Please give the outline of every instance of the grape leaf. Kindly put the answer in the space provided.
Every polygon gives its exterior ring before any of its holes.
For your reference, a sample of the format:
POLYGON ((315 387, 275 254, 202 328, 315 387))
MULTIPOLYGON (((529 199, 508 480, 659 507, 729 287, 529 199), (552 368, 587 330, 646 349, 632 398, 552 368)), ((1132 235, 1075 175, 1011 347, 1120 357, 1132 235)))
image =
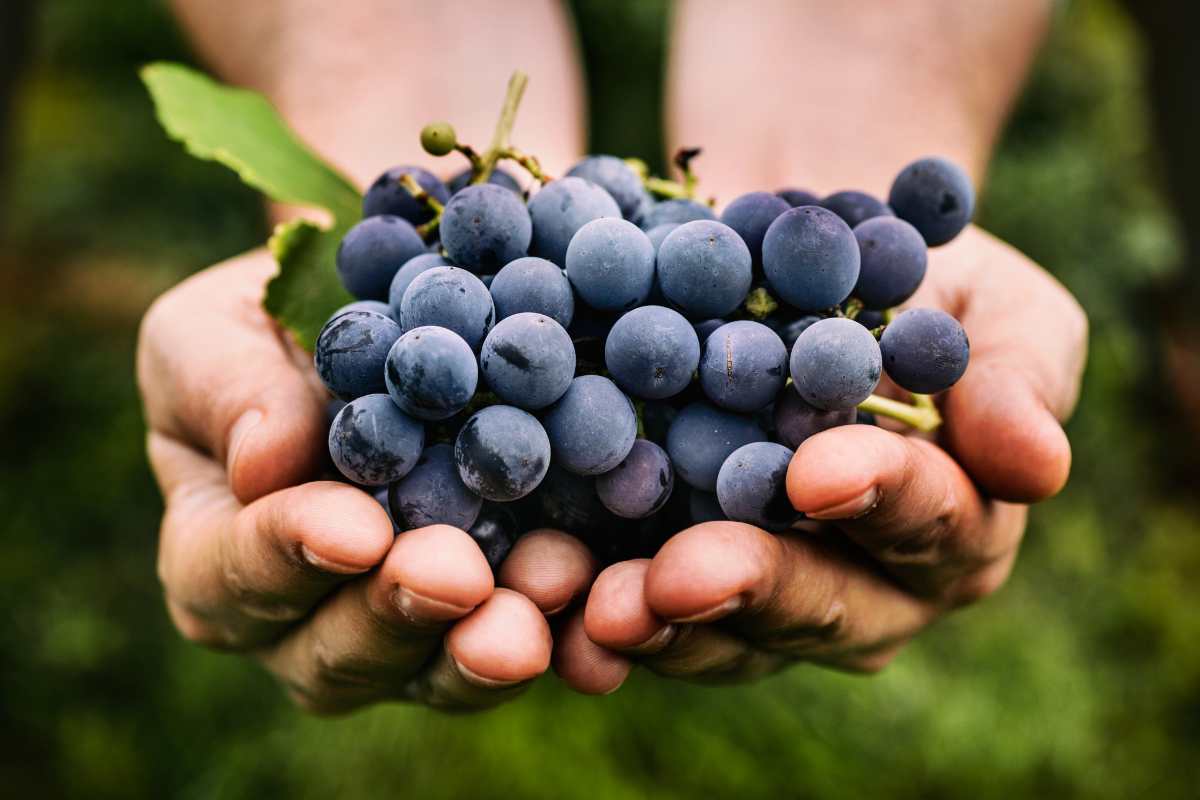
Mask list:
POLYGON ((334 265, 335 250, 343 235, 361 217, 361 196, 351 183, 300 141, 266 99, 255 92, 221 85, 199 72, 179 64, 160 62, 145 66, 140 74, 153 100, 158 119, 170 137, 183 143, 188 152, 201 159, 217 161, 235 171, 243 181, 278 202, 323 209, 334 218, 329 230, 300 219, 277 227, 268 244, 280 267, 268 285, 264 306, 279 322, 293 332, 302 346, 311 349, 322 324, 334 309, 350 299, 337 278, 334 265))

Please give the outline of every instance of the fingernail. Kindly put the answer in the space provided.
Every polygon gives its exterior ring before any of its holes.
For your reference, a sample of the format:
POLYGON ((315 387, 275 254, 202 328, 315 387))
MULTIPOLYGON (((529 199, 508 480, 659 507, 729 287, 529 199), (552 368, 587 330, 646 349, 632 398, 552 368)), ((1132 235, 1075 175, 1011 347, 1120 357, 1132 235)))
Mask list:
POLYGON ((322 571, 340 574, 357 574, 368 571, 369 567, 364 567, 342 564, 325 558, 310 550, 307 545, 300 544, 300 552, 305 561, 312 566, 322 571))
POLYGON ((394 592, 393 603, 405 618, 417 624, 425 625, 445 622, 463 617, 472 611, 473 607, 465 607, 426 597, 403 587, 398 587, 394 592))
POLYGON ((238 456, 244 444, 255 427, 263 420, 263 413, 257 409, 252 409, 243 413, 234 424, 230 431, 226 462, 227 472, 232 473, 237 461, 238 456))
POLYGON ((743 599, 739 594, 719 604, 704 611, 685 617, 675 618, 671 621, 678 623, 705 623, 721 618, 737 611, 743 607, 744 603, 743 599))
POLYGON ((629 652, 641 655, 649 655, 657 653, 666 647, 675 636, 677 629, 675 625, 667 625, 654 633, 650 638, 639 644, 628 648, 629 652))
POLYGON ((521 680, 511 681, 486 678, 475 673, 464 666, 452 656, 449 656, 451 662, 459 674, 468 682, 481 688, 497 690, 518 686, 526 682, 521 680))
POLYGON ((873 486, 853 499, 814 511, 807 512, 808 518, 821 519, 846 519, 860 517, 873 510, 880 500, 880 492, 873 486))

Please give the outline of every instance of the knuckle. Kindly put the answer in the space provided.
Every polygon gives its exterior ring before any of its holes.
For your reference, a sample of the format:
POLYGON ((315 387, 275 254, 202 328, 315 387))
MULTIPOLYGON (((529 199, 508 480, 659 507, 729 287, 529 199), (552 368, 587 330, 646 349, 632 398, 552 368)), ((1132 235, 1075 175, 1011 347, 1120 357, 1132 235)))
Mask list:
POLYGON ((317 690, 317 694, 330 695, 346 689, 359 689, 372 687, 374 683, 351 663, 344 653, 337 650, 320 638, 313 642, 311 652, 311 685, 317 690))
POLYGON ((1011 573, 1013 560, 1009 558, 979 571, 963 577, 954 585, 950 593, 950 600, 954 607, 969 605, 984 599, 999 590, 1006 582, 1011 573))

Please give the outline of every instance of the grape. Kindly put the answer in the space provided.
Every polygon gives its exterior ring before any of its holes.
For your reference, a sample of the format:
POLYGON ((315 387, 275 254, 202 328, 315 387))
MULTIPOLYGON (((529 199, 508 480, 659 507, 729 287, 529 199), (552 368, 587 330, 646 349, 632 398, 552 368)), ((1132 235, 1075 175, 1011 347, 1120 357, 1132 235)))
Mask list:
POLYGON ((680 223, 664 223, 647 230, 647 236, 654 247, 656 255, 663 241, 669 233, 678 228, 680 223))
POLYGON ((354 311, 361 311, 370 312, 386 316, 391 317, 391 307, 386 303, 374 300, 358 300, 346 304, 340 307, 329 316, 327 323, 347 312, 354 311))
POLYGON ((402 299, 400 307, 400 323, 406 331, 430 324, 450 329, 463 338, 477 352, 484 338, 493 325, 495 313, 490 293, 475 275, 456 267, 434 267, 423 272, 413 279, 402 299))
POLYGON ((340 472, 351 481, 366 486, 379 486, 401 479, 414 467, 420 455, 424 441, 424 426, 402 412, 387 394, 369 394, 350 401, 336 416, 329 432, 328 445, 333 462, 340 472))
POLYGON ((677 415, 668 432, 666 450, 679 476, 692 487, 709 492, 715 491, 719 469, 730 453, 745 444, 766 440, 766 436, 757 423, 751 418, 718 409, 706 403, 695 402, 684 407, 677 415))
POLYGON ((751 412, 759 410, 770 404, 786 380, 788 352, 779 337, 764 324, 743 320, 728 323, 715 331, 707 338, 699 364, 699 377, 701 386, 710 400, 720 407, 739 412, 751 412))
POLYGON ((485 338, 480 355, 481 370, 489 386, 504 402, 529 410, 541 409, 557 401, 567 390, 573 379, 576 363, 574 346, 567 332, 549 316, 523 311, 500 321, 485 338))
POLYGON ((490 272, 526 254, 532 237, 532 225, 529 213, 523 201, 510 191, 497 185, 482 184, 469 186, 456 193, 445 206, 440 225, 441 242, 451 260, 475 273, 490 272))
POLYGON ((315 345, 314 362, 316 370, 323 383, 334 395, 347 400, 362 396, 386 391, 384 380, 384 365, 388 351, 401 334, 401 328, 391 317, 368 311, 350 311, 331 319, 320 332, 315 345))
POLYGON ((646 226, 643 223, 647 215, 654 207, 657 204, 654 198, 647 190, 643 189, 640 195, 638 206, 628 218, 628 219, 646 230, 646 226))
POLYGON ((814 311, 834 307, 848 297, 858 278, 860 263, 858 244, 851 230, 842 219, 832 212, 816 206, 801 206, 783 213, 772 223, 763 240, 763 266, 767 279, 775 293, 786 302, 803 310, 814 311))
POLYGON ((433 174, 422 168, 414 166, 397 166, 388 170, 377 178, 364 195, 363 202, 363 218, 384 214, 400 217, 415 225, 421 225, 433 219, 434 213, 427 205, 414 199, 398 181, 403 174, 410 174, 428 194, 444 205, 449 199, 450 195, 445 185, 433 174))
POLYGON ((501 502, 517 500, 533 491, 544 478, 551 459, 550 445, 546 432, 536 418, 527 412, 510 406, 497 405, 484 408, 470 417, 459 432, 455 444, 454 453, 460 477, 468 488, 486 499, 501 502))
POLYGON ((373 498, 387 513, 393 529, 393 535, 398 535, 403 532, 403 529, 397 525, 390 509, 389 502, 389 487, 385 486, 375 488, 371 494, 373 498))
POLYGON ((869 396, 878 383, 881 372, 881 357, 879 345, 869 331, 852 320, 841 318, 828 318, 815 323, 797 338, 790 356, 791 375, 795 387, 803 399, 811 405, 824 410, 852 409, 869 396))
POLYGON ((792 207, 812 205, 820 205, 820 198, 815 194, 806 190, 792 188, 778 190, 775 194, 783 199, 792 207))
POLYGON ((667 299, 688 314, 699 318, 718 317, 732 312, 743 302, 752 281, 752 260, 748 248, 735 231, 720 222, 707 220, 684 223, 664 239, 658 253, 658 277, 663 292, 667 299))
POLYGON ((568 279, 583 301, 600 311, 624 310, 637 306, 646 299, 651 289, 655 273, 655 255, 653 246, 645 233, 634 224, 620 218, 603 218, 589 222, 582 226, 571 240, 565 259, 568 279))
POLYGON ((595 487, 601 502, 616 515, 629 519, 639 519, 647 517, 661 509, 670 497, 675 482, 671 463, 665 451, 657 445, 644 439, 637 439, 629 453, 614 469, 597 477, 595 487))
POLYGON ((594 374, 575 377, 565 395, 544 415, 543 420, 551 445, 555 462, 571 472, 584 475, 594 475, 610 471, 629 453, 637 434, 637 420, 631 401, 608 379, 594 374))
POLYGON ((347 403, 345 401, 335 398, 333 398, 327 401, 325 408, 325 422, 327 427, 331 426, 335 417, 347 403))
POLYGON ((400 315, 400 308, 404 293, 415 278, 424 272, 435 267, 444 266, 452 266, 440 254, 424 253, 409 260, 397 271, 391 282, 388 294, 388 300, 392 317, 398 319, 400 315))
POLYGON ((885 216, 889 217, 894 216, 892 209, 878 199, 866 193, 859 191, 847 190, 834 193, 819 201, 821 206, 833 212, 843 219, 849 227, 854 228, 866 220, 885 216))
POLYGON ((693 328, 696 333, 702 347, 711 334, 722 326, 726 324, 726 320, 719 318, 714 318, 701 321, 694 324, 693 328))
POLYGON ((677 413, 677 409, 671 403, 656 401, 646 401, 641 408, 641 420, 644 437, 658 444, 665 443, 668 430, 677 413))
POLYGON ((465 530, 471 527, 479 516, 483 501, 463 483, 459 475, 452 446, 446 442, 428 446, 421 454, 415 466, 405 477, 391 485, 388 494, 388 507, 397 526, 405 531, 437 524, 445 524, 465 530))
POLYGON ((724 521, 728 519, 720 505, 719 501, 715 492, 709 492, 690 487, 689 492, 689 512, 691 520, 695 525, 713 521, 724 521))
POLYGON ((388 392, 399 407, 411 416, 428 421, 447 419, 465 408, 475 394, 478 378, 475 356, 469 345, 457 334, 445 328, 432 326, 420 326, 404 333, 392 346, 386 360, 385 378, 388 392))
POLYGON ((687 199, 669 199, 655 204, 643 217, 640 224, 643 229, 649 230, 664 224, 674 223, 679 224, 700 220, 715 220, 716 216, 709 206, 687 199))
POLYGON ((579 475, 569 472, 557 464, 552 464, 537 492, 537 499, 540 510, 547 524, 579 536, 608 528, 610 524, 621 522, 601 502, 596 491, 594 477, 579 475))
POLYGON ((854 228, 854 234, 859 246, 861 258, 861 268, 853 294, 869 309, 888 309, 908 299, 917 290, 926 272, 927 250, 925 242, 920 233, 909 223, 895 217, 878 217, 867 220, 854 228))
MULTIPOLYGON (((789 352, 800 334, 813 324, 822 318, 815 315, 805 315, 779 324, 775 329, 780 338, 789 352)), ((767 324, 771 326, 772 320, 768 319, 767 324)))
POLYGON ((535 257, 524 257, 511 262, 502 268, 496 275, 489 288, 495 305, 498 320, 502 320, 517 313, 532 312, 543 314, 553 319, 565 328, 570 326, 574 313, 574 296, 569 282, 562 270, 550 261, 535 257))
POLYGON ((858 409, 856 417, 855 424, 860 424, 876 426, 878 425, 876 417, 873 413, 858 409))
POLYGON ((716 493, 720 506, 729 519, 755 525, 769 531, 782 531, 787 529, 801 516, 789 502, 786 487, 786 477, 793 451, 779 444, 768 442, 757 442, 744 445, 733 452, 721 466, 717 480, 716 493))
POLYGON ((399 268, 412 258, 425 252, 425 244, 411 224, 400 217, 389 215, 379 215, 366 218, 352 227, 341 240, 336 255, 336 268, 343 285, 351 294, 360 299, 382 300, 387 298, 389 286, 399 268))
POLYGON ((511 510, 504 505, 490 502, 485 504, 477 520, 467 532, 480 548, 493 572, 497 572, 511 550, 520 532, 518 520, 511 510))
POLYGON ((807 438, 820 432, 831 428, 854 423, 856 419, 856 409, 850 408, 827 411, 816 408, 809 404, 792 387, 785 387, 776 399, 773 410, 773 420, 776 438, 783 444, 792 449, 798 448, 807 438))
POLYGON ((885 324, 886 318, 883 310, 878 310, 864 309, 855 316, 855 321, 868 330, 873 330, 885 324))
POLYGON ((942 158, 929 157, 920 159, 909 164, 898 174, 892 185, 888 201, 897 216, 911 223, 922 234, 928 246, 937 246, 950 242, 971 220, 974 209, 974 190, 968 177, 958 166, 942 158))
POLYGON ((420 134, 420 141, 423 149, 432 156, 444 156, 455 150, 457 145, 456 132, 450 124, 445 122, 436 122, 425 125, 420 134))
POLYGON ((679 393, 689 384, 700 358, 700 346, 695 330, 680 314, 668 308, 650 305, 636 308, 622 316, 613 326, 605 343, 604 354, 605 364, 614 381, 625 391, 637 397, 647 399, 663 399, 679 393))
MULTIPOLYGON (((517 180, 508 172, 499 168, 494 168, 486 183, 496 185, 510 190, 518 195, 523 196, 522 190, 517 180)), ((454 175, 447 184, 449 192, 452 196, 470 184, 473 173, 472 169, 468 167, 454 175)))
POLYGON ((790 206, 786 201, 771 193, 759 191, 742 195, 732 201, 726 208, 720 217, 720 221, 738 233, 746 244, 750 252, 755 267, 761 267, 763 237, 771 223, 781 214, 789 210, 790 206))
POLYGON ((966 370, 969 358, 969 343, 965 331, 955 318, 937 309, 918 308, 902 312, 886 326, 879 342, 889 377, 904 389, 914 393, 931 394, 946 390, 956 383, 966 370))
POLYGON ((589 181, 575 177, 565 177, 546 184, 529 202, 528 210, 532 220, 533 230, 530 254, 548 259, 561 267, 565 265, 568 246, 577 231, 587 223, 600 218, 621 218, 621 211, 615 200, 601 187, 589 181))
POLYGON ((627 219, 631 218, 638 210, 643 198, 644 191, 641 179, 633 169, 621 159, 610 155, 595 155, 587 157, 570 169, 566 175, 585 179, 599 186, 609 193, 616 202, 623 216, 627 219))

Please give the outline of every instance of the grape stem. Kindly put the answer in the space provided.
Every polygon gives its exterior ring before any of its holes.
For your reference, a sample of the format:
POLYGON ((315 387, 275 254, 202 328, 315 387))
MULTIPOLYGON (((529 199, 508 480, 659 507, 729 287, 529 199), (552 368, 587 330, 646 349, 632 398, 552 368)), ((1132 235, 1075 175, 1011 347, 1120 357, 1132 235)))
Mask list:
POLYGON ((423 238, 427 238, 439 226, 444 207, 438 200, 426 192, 411 174, 405 173, 399 179, 400 185, 418 202, 423 204, 433 212, 434 216, 429 222, 417 226, 416 230, 423 238))
POLYGON ((931 398, 927 395, 914 395, 914 403, 910 404, 873 394, 857 406, 859 409, 876 415, 889 417, 900 421, 923 432, 932 432, 941 425, 942 419, 931 398))
POLYGON ((853 320, 857 317, 864 307, 862 302, 856 298, 851 297, 847 302, 844 314, 845 318, 853 320))
POLYGON ((509 80, 505 98, 490 146, 480 158, 480 163, 471 181, 472 184, 481 184, 488 181, 498 161, 510 149, 510 137, 520 103, 528 82, 528 75, 518 70, 513 72, 509 80))
POLYGON ((513 146, 508 146, 498 157, 513 160, 524 169, 536 180, 544 185, 553 179, 542 170, 539 160, 536 157, 526 153, 513 146))

